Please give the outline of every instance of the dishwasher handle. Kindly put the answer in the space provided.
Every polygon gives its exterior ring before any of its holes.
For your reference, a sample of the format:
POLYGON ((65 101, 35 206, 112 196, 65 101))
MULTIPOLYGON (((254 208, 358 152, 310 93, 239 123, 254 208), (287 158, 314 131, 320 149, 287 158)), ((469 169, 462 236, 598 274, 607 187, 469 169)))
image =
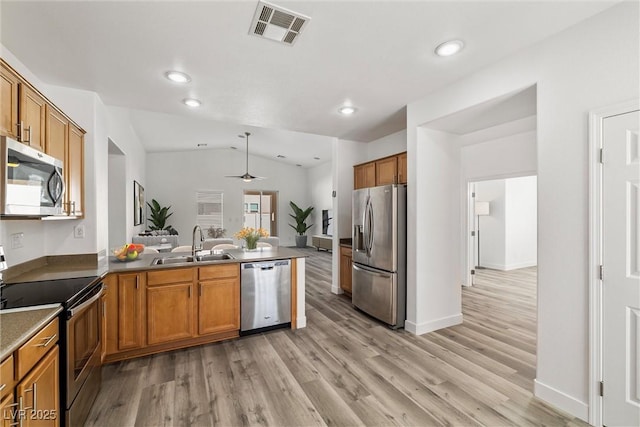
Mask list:
POLYGON ((277 267, 284 266, 290 266, 290 260, 280 260, 282 261, 269 262, 247 263, 241 263, 241 269, 245 270, 246 269, 272 270, 277 267))

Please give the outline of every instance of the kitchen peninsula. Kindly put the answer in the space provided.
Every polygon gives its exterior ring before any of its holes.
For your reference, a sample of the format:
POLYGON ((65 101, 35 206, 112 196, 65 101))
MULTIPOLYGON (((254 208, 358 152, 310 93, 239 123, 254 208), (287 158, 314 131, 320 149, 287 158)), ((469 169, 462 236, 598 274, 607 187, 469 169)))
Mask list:
POLYGON ((182 254, 178 253, 142 254, 135 261, 121 262, 112 257, 93 265, 85 261, 73 262, 74 257, 69 257, 63 262, 56 256, 34 263, 35 268, 9 276, 8 283, 64 279, 88 276, 99 276, 104 284, 104 292, 101 298, 101 308, 104 321, 102 328, 102 361, 106 363, 155 353, 232 338, 239 337, 240 301, 240 263, 291 259, 291 328, 302 328, 306 326, 304 289, 305 291, 305 274, 304 253, 282 246, 253 251, 234 250, 224 251, 233 258, 210 261, 186 261, 188 253, 182 254), (185 261, 168 264, 155 264, 153 260, 171 258, 183 255, 185 261))

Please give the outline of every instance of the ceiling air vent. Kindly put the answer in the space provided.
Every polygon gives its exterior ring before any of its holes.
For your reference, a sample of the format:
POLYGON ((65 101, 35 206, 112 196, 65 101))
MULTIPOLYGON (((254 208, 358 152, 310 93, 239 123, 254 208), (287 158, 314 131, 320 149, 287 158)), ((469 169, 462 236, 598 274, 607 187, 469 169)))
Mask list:
POLYGON ((265 38, 289 45, 293 45, 306 25, 310 18, 300 14, 264 1, 259 1, 254 16, 249 33, 256 36, 265 38))

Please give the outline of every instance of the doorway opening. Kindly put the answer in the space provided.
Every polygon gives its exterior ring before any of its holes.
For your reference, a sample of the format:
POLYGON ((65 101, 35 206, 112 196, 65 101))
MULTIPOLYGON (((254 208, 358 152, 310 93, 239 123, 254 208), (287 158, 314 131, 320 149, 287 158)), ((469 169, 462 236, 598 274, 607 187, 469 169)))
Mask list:
POLYGON ((266 230, 270 236, 278 236, 277 220, 278 214, 277 204, 278 196, 278 191, 256 190, 245 190, 243 198, 243 212, 244 216, 243 223, 243 227, 262 228, 266 230))
POLYGON ((524 268, 537 267, 537 176, 523 176, 470 182, 469 186, 467 206, 470 229, 467 235, 468 260, 466 284, 473 285, 478 274, 485 269, 501 271, 510 271, 524 268))

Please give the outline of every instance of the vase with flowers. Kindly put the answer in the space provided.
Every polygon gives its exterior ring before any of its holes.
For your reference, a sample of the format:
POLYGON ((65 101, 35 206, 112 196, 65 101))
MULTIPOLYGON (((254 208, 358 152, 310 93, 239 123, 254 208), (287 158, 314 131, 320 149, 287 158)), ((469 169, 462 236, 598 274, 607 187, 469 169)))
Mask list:
POLYGON ((269 237, 269 233, 263 228, 244 227, 236 233, 234 235, 235 238, 245 240, 247 250, 255 250, 257 247, 257 243, 260 237, 269 237))

